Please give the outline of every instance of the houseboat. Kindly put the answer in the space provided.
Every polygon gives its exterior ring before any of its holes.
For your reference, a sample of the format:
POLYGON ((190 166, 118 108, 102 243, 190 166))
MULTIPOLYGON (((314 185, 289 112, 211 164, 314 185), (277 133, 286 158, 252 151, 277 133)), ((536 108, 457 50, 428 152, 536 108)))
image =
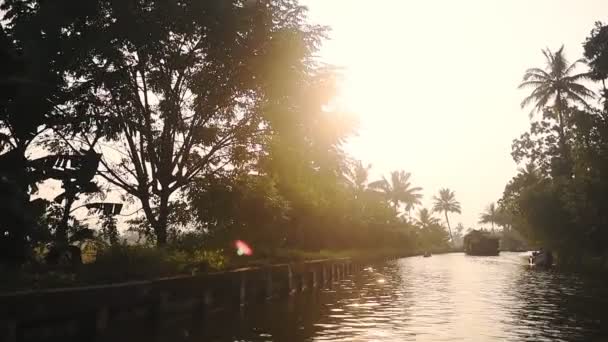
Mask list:
POLYGON ((473 230, 464 236, 463 243, 464 247, 464 251, 467 255, 488 256, 494 256, 499 255, 499 238, 490 234, 490 233, 478 230, 473 230))

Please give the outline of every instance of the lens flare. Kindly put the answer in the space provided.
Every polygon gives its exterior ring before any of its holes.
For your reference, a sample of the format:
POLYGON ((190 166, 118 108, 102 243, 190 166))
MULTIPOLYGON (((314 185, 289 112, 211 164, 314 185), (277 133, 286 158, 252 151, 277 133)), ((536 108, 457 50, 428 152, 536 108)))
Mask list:
POLYGON ((241 240, 236 240, 235 242, 235 246, 237 250, 237 254, 240 256, 249 256, 253 255, 253 249, 245 242, 241 240))

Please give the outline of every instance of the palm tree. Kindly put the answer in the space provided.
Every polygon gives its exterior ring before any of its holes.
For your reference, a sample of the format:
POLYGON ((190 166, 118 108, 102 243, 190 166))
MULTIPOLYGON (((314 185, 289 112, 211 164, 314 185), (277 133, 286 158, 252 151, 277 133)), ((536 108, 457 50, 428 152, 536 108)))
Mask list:
POLYGON ((492 232, 494 232, 494 224, 498 221, 499 217, 499 213, 494 203, 492 203, 486 208, 485 212, 481 213, 479 223, 485 224, 487 223, 491 223, 492 227, 492 232))
POLYGON ((360 193, 366 190, 368 185, 369 171, 371 168, 371 163, 365 167, 361 161, 356 161, 347 169, 344 176, 348 184, 354 189, 356 193, 360 193))
POLYGON ((461 213, 461 208, 460 203, 456 200, 454 192, 447 188, 439 189, 439 196, 433 196, 434 202, 433 211, 438 212, 443 212, 445 215, 447 225, 449 230, 450 236, 451 241, 453 242, 453 237, 449 221, 448 212, 461 213))
POLYGON ((538 177, 539 170, 538 169, 533 163, 529 163, 522 167, 518 168, 518 171, 521 176, 525 178, 536 177, 538 177))
POLYGON ((553 112, 559 124, 560 143, 563 149, 565 145, 564 128, 565 123, 564 111, 567 107, 568 102, 578 103, 586 107, 590 107, 584 98, 593 98, 595 94, 583 85, 577 82, 589 78, 589 73, 574 73, 576 66, 580 63, 584 63, 583 59, 577 60, 570 65, 564 55, 564 46, 562 45, 560 49, 554 52, 547 49, 541 50, 546 60, 546 66, 544 70, 540 68, 529 68, 525 73, 519 88, 534 88, 530 94, 522 101, 521 106, 523 108, 534 102, 535 104, 530 114, 531 117, 535 112, 541 111, 552 101, 553 112))
POLYGON ((433 216, 431 212, 428 209, 424 208, 418 211, 418 223, 421 228, 427 228, 433 225, 439 224, 439 220, 433 216))
POLYGON ((382 180, 373 182, 369 184, 370 188, 384 193, 387 199, 393 206, 397 210, 400 203, 405 203, 406 207, 410 210, 416 205, 419 204, 422 197, 418 192, 423 189, 420 187, 411 187, 410 178, 412 173, 407 173, 403 171, 393 171, 391 174, 391 178, 390 183, 384 176, 382 180))

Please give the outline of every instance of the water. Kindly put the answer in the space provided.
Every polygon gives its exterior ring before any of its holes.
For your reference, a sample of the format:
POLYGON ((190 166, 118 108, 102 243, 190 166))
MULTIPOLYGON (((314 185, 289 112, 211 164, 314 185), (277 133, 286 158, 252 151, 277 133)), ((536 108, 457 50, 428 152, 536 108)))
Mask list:
POLYGON ((160 340, 215 341, 403 341, 608 341, 608 325, 602 325, 602 321, 608 324, 608 282, 602 279, 528 268, 524 253, 503 253, 498 257, 472 257, 461 254, 437 255, 430 258, 414 257, 376 265, 325 290, 249 307, 240 312, 219 314, 209 318, 204 329, 182 324, 174 327, 179 333, 160 340))

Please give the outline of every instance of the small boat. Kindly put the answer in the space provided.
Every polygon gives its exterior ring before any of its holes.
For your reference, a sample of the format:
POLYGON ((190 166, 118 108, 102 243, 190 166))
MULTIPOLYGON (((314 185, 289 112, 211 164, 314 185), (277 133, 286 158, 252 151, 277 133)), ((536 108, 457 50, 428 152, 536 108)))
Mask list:
POLYGON ((429 252, 425 252, 423 255, 423 257, 428 258, 426 257, 430 257, 433 255, 429 252))
POLYGON ((551 252, 545 251, 539 250, 541 251, 533 252, 532 254, 529 258, 529 264, 530 266, 539 267, 550 268, 553 264, 553 258, 551 252))

